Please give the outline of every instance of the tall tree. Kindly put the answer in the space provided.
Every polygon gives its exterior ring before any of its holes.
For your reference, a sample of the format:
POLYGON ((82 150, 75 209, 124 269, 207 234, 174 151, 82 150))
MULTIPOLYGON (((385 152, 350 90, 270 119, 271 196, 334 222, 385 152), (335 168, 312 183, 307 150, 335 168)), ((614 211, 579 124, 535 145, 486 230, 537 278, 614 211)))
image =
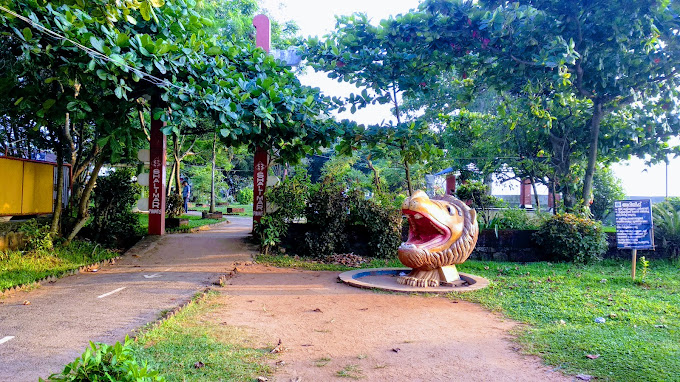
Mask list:
MULTIPOLYGON (((429 23, 419 23, 421 39, 430 39, 435 58, 453 54, 456 49, 462 49, 481 58, 485 80, 497 88, 516 92, 530 81, 543 83, 551 98, 553 92, 568 92, 581 102, 588 102, 588 117, 582 128, 589 132, 587 158, 582 194, 583 203, 587 206, 591 198, 592 182, 603 132, 602 126, 607 119, 633 112, 649 122, 657 121, 647 134, 631 119, 617 126, 645 141, 645 153, 665 158, 666 140, 679 132, 676 103, 678 87, 677 63, 680 58, 680 42, 677 37, 680 21, 677 16, 680 6, 677 2, 640 0, 624 2, 606 1, 584 1, 535 0, 524 2, 481 1, 478 5, 452 0, 425 0, 419 9, 430 16, 429 23)), ((641 154, 611 139, 609 150, 623 149, 620 156, 641 154)))
POLYGON ((404 29, 408 24, 408 15, 381 21, 380 25, 372 25, 365 14, 356 14, 349 16, 341 16, 337 18, 336 29, 322 40, 310 39, 307 43, 305 56, 314 69, 328 72, 328 76, 342 82, 347 82, 355 85, 362 90, 360 94, 351 94, 339 107, 340 112, 348 107, 353 112, 374 103, 391 104, 395 122, 385 125, 373 126, 368 129, 354 127, 354 131, 349 133, 346 141, 349 145, 366 141, 370 146, 383 145, 390 146, 399 151, 405 172, 409 193, 413 192, 411 173, 411 165, 417 162, 426 160, 437 152, 434 146, 420 140, 427 131, 427 126, 407 119, 401 108, 403 97, 411 94, 425 85, 436 73, 436 69, 427 62, 418 59, 420 54, 418 47, 410 44, 406 41, 394 38, 396 34, 409 33, 404 29))

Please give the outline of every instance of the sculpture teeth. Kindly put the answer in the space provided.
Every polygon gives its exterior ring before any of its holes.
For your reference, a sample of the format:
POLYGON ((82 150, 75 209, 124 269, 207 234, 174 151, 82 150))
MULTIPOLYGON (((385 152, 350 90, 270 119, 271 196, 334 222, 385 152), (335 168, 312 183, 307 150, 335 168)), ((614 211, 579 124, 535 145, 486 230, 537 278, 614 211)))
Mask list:
POLYGON ((420 214, 415 214, 414 217, 416 219, 420 219, 424 217, 420 214))
POLYGON ((405 249, 413 249, 417 248, 415 244, 407 243, 402 243, 401 247, 405 249))

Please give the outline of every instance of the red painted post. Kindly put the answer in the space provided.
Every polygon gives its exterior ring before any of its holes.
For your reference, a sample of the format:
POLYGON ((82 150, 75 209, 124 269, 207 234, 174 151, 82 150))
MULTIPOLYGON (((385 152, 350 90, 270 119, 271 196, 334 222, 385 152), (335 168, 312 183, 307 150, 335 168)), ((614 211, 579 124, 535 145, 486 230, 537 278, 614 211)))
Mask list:
POLYGON ((254 16, 252 23, 256 29, 256 46, 263 48, 266 52, 270 52, 270 35, 271 37, 270 22, 268 17, 262 14, 254 16))
POLYGON ((456 187, 456 176, 454 175, 448 175, 446 179, 446 195, 455 195, 456 187))
POLYGON ((560 195, 558 194, 554 194, 551 192, 549 192, 548 199, 548 207, 554 209, 556 206, 557 202, 561 201, 560 200, 560 195))
POLYGON ((254 186, 253 217, 254 221, 259 222, 265 211, 266 205, 264 194, 266 190, 268 163, 268 154, 265 150, 258 148, 255 153, 254 158, 254 186))
MULTIPOLYGON (((253 221, 259 223, 265 211, 266 205, 264 194, 266 190, 269 156, 266 149, 259 147, 255 150, 254 159, 254 182, 253 221)), ((266 52, 270 52, 270 22, 267 16, 260 14, 253 18, 253 24, 256 29, 256 46, 263 48, 266 52)))
POLYGON ((531 208, 532 206, 531 196, 532 192, 532 185, 530 179, 524 179, 521 184, 520 189, 520 208, 531 208))
POLYGON ((162 104, 158 96, 153 96, 151 103, 150 149, 149 192, 149 216, 148 235, 163 235, 165 232, 165 210, 166 202, 165 198, 166 160, 166 148, 167 146, 166 137, 161 130, 165 126, 165 122, 153 118, 153 110, 162 104))

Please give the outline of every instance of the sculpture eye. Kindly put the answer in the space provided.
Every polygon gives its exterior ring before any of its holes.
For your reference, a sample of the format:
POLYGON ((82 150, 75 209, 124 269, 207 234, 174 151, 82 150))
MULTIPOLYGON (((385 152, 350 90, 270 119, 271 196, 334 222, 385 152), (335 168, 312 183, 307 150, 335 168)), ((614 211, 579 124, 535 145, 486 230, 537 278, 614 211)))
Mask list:
POLYGON ((453 216, 455 214, 454 210, 451 206, 447 206, 447 210, 450 215, 453 216))

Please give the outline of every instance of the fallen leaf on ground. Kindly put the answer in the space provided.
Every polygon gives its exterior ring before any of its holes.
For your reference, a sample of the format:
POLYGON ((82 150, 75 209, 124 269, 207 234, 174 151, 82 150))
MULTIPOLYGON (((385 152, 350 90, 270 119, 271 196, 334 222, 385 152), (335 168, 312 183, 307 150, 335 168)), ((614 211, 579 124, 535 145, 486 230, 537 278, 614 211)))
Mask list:
POLYGON ((399 348, 393 348, 392 351, 396 353, 400 352, 402 350, 399 348))
POLYGON ((26 300, 24 300, 22 304, 25 305, 30 305, 31 303, 30 301, 26 300))
POLYGON ((322 310, 318 308, 317 308, 313 310, 311 311, 313 312, 322 312, 322 310))
POLYGON ((592 359, 596 359, 600 357, 600 355, 598 354, 590 354, 586 355, 587 358, 592 359))
POLYGON ((592 380, 593 377, 591 375, 581 374, 577 374, 576 377, 577 379, 585 381, 589 381, 592 380))
POLYGON ((197 362, 192 366, 196 369, 199 369, 205 367, 205 364, 203 362, 199 361, 197 362))
POLYGON ((276 362, 276 366, 285 366, 286 363, 284 362, 286 361, 280 360, 276 362))
POLYGON ((261 377, 257 377, 257 381, 260 382, 265 382, 269 381, 268 378, 260 376, 261 377))

